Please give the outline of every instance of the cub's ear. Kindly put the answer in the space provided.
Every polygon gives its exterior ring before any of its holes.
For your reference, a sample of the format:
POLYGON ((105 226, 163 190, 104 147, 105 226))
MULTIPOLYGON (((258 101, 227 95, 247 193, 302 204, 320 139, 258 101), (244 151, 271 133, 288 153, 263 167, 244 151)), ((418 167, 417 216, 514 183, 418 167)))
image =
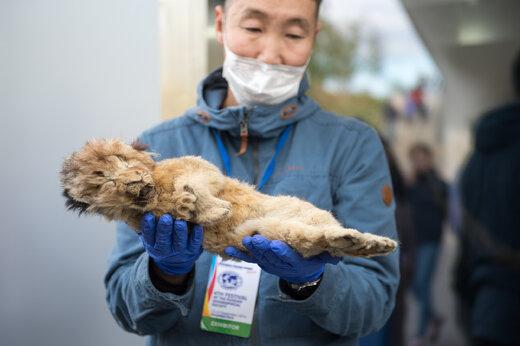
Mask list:
POLYGON ((143 143, 138 140, 140 139, 136 139, 130 144, 132 148, 138 151, 143 151, 147 150, 149 146, 148 145, 143 143))
POLYGON ((83 214, 88 212, 88 207, 89 209, 90 204, 84 202, 78 201, 71 197, 68 190, 66 189, 65 188, 62 194, 66 199, 65 205, 66 205, 67 210, 71 210, 78 213, 79 217, 83 214))

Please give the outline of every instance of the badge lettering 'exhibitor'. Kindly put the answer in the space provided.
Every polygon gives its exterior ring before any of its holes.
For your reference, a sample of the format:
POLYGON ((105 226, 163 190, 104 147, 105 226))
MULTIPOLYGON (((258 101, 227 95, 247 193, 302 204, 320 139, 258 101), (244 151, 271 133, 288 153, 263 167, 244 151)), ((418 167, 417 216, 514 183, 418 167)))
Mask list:
POLYGON ((250 336, 261 270, 256 264, 239 261, 224 260, 219 256, 214 256, 211 263, 209 279, 204 301, 202 316, 200 324, 202 330, 219 333, 237 336, 246 338, 250 336))

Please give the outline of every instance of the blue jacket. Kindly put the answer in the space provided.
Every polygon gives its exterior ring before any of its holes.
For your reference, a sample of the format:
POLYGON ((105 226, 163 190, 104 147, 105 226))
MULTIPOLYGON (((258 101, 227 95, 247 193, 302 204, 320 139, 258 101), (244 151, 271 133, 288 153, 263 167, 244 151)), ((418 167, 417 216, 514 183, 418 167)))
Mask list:
MULTIPOLYGON (((199 86, 199 99, 196 108, 190 109, 181 117, 166 121, 144 132, 140 139, 163 159, 185 155, 199 155, 223 168, 215 139, 210 128, 220 129, 228 152, 237 152, 240 146, 239 126, 244 117, 248 117, 249 145, 247 152, 241 156, 231 155, 232 175, 250 184, 258 183, 267 164, 273 155, 279 134, 289 124, 295 124, 286 145, 278 157, 275 171, 261 192, 273 195, 280 194, 298 196, 325 210, 330 210, 345 226, 397 239, 394 218, 394 202, 385 204, 382 191, 391 181, 383 148, 376 132, 364 123, 348 117, 340 117, 323 110, 305 94, 308 88, 307 79, 302 80, 299 95, 277 106, 245 108, 241 106, 220 109, 228 87, 219 69, 208 76, 199 86)), ((105 282, 109 309, 120 326, 130 332, 150 336, 149 345, 355 345, 358 337, 376 331, 384 325, 393 308, 398 279, 398 253, 370 259, 345 257, 338 265, 327 265, 320 285, 310 297, 302 301, 293 300, 280 291, 278 278, 262 271, 251 337, 247 339, 201 331, 200 320, 212 253, 204 252, 196 263, 194 278, 185 294, 162 293, 153 286, 148 273, 148 258, 135 232, 121 222, 117 226, 117 243, 110 258, 105 282)))

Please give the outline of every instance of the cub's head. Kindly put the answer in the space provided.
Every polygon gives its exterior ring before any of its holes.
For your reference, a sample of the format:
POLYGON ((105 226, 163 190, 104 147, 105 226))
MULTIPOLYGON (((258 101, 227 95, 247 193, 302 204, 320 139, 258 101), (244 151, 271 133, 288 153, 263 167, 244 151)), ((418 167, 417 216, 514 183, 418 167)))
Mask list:
POLYGON ((110 219, 118 219, 124 214, 132 211, 146 211, 157 203, 157 196, 154 182, 152 178, 152 173, 155 163, 150 152, 145 152, 146 146, 136 141, 129 145, 119 140, 113 139, 96 139, 88 142, 81 150, 70 155, 64 162, 60 175, 60 179, 64 190, 63 195, 67 198, 66 205, 69 210, 76 210, 80 213, 100 213, 110 219))

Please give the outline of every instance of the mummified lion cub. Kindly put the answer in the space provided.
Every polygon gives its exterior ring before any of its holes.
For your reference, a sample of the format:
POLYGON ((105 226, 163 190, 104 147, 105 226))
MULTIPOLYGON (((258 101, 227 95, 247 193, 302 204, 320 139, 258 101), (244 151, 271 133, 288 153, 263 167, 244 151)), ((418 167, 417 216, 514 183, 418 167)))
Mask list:
POLYGON ((121 220, 139 232, 141 216, 149 210, 157 216, 167 213, 179 218, 204 226, 204 249, 225 256, 224 249, 230 245, 245 250, 241 242, 243 237, 257 233, 272 240, 276 239, 284 241, 306 258, 327 251, 334 256, 358 256, 367 257, 387 254, 396 248, 397 242, 387 238, 344 228, 331 214, 295 197, 285 196, 269 196, 256 191, 254 187, 223 175, 217 167, 199 157, 187 156, 155 162, 152 153, 145 151, 146 147, 137 141, 129 145, 114 139, 90 140, 83 148, 66 159, 61 172, 61 180, 69 209, 77 210, 81 213, 101 214, 109 220, 121 220))

